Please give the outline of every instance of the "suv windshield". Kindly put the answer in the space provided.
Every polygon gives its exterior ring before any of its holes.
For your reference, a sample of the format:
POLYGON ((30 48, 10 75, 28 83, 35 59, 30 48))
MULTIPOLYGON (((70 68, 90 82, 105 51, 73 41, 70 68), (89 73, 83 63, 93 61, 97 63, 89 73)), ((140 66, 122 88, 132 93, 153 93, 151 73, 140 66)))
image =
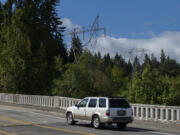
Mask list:
POLYGON ((130 108, 130 106, 128 102, 124 99, 109 99, 109 107, 112 108, 130 108))

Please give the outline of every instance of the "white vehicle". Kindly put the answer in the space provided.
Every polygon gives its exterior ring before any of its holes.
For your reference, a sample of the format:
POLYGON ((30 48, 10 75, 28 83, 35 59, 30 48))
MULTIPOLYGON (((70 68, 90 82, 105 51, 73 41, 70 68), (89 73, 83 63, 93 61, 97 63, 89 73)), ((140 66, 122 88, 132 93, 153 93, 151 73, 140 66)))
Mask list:
POLYGON ((89 120, 94 128, 99 128, 106 123, 109 124, 116 123, 119 129, 123 129, 126 128, 127 124, 132 122, 133 120, 133 112, 131 107, 127 100, 124 98, 117 98, 99 97, 87 97, 83 99, 76 105, 71 107, 69 107, 67 108, 66 113, 67 122, 69 125, 73 125, 79 120, 89 120))

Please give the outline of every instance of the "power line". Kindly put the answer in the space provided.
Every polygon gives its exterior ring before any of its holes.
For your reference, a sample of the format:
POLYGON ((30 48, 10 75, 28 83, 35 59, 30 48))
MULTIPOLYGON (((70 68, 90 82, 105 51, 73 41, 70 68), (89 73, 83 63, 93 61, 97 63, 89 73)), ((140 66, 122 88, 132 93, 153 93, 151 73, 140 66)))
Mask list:
POLYGON ((80 27, 74 28, 66 33, 66 34, 74 36, 78 36, 78 35, 82 34, 83 38, 82 40, 86 42, 85 43, 83 46, 87 46, 92 47, 92 51, 95 47, 97 42, 98 33, 99 31, 103 31, 103 35, 106 36, 106 28, 104 27, 99 27, 99 16, 96 16, 96 17, 92 25, 84 27, 80 27), (89 33, 89 37, 88 40, 85 40, 85 37, 86 33, 89 33))

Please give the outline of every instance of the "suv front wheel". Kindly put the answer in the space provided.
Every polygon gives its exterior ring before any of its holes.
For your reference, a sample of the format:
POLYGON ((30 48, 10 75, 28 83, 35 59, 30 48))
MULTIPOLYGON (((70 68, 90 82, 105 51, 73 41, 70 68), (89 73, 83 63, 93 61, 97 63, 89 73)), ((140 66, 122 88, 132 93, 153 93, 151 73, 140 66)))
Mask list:
POLYGON ((67 119, 67 123, 70 125, 74 125, 75 123, 73 116, 71 112, 68 112, 66 117, 67 119))

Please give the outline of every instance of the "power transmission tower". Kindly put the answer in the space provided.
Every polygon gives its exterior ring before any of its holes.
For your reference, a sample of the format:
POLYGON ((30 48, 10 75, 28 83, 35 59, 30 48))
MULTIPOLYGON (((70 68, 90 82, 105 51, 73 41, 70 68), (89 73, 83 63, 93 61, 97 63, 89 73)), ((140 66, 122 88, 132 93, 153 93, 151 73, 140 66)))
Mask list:
MULTIPOLYGON (((133 64, 134 60, 135 56, 136 57, 140 60, 141 59, 142 61, 145 55, 146 54, 150 54, 150 50, 149 49, 139 48, 133 48, 129 50, 128 53, 130 57, 130 61, 132 62, 132 66, 131 77, 131 92, 132 90, 132 83, 134 76, 134 74, 135 70, 134 72, 135 67, 133 66, 137 66, 133 64)), ((135 100, 135 96, 133 99, 133 102, 135 102, 136 98, 135 100)))
POLYGON ((103 31, 104 36, 106 36, 106 28, 104 27, 99 27, 99 16, 96 16, 96 17, 92 25, 85 27, 80 28, 78 27, 79 28, 74 28, 70 31, 66 33, 73 36, 76 36, 80 34, 82 34, 83 38, 84 43, 85 42, 83 46, 86 47, 84 46, 88 46, 92 48, 93 51, 95 47, 97 42, 98 33, 99 31, 103 31), (89 33, 89 37, 88 40, 85 40, 85 37, 86 33, 89 33))
POLYGON ((136 56, 142 60, 144 58, 145 54, 148 54, 146 53, 150 54, 150 50, 149 49, 139 48, 133 48, 129 50, 128 53, 130 57, 130 59, 133 63, 133 61, 136 56), (134 58, 134 56, 135 56, 135 57, 134 58))

